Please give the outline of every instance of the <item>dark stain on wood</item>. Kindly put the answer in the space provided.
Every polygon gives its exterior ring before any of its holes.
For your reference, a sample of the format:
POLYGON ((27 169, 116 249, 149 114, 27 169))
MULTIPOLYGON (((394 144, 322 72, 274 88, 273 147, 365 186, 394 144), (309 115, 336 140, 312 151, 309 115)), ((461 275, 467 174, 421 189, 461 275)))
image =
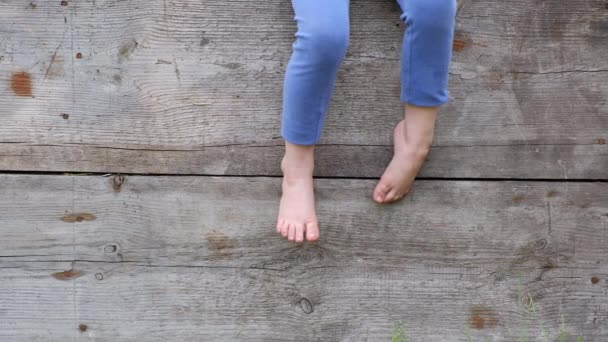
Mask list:
POLYGON ((12 74, 11 81, 11 88, 14 93, 18 96, 32 97, 32 88, 31 79, 30 75, 26 72, 21 72, 17 72, 12 74))
POLYGON ((229 237, 219 232, 212 231, 214 232, 207 234, 207 241, 211 259, 224 259, 229 258, 232 256, 234 245, 233 240, 229 237))
POLYGON ((122 76, 119 74, 114 74, 113 77, 114 83, 117 84, 121 84, 122 82, 122 76))
POLYGON ((94 214, 86 213, 74 213, 70 214, 67 214, 61 218, 63 221, 72 223, 73 222, 92 221, 96 219, 96 217, 94 214))
POLYGON ((453 39, 453 51, 458 52, 462 51, 463 50, 467 47, 468 44, 467 43, 463 38, 459 37, 453 39))
POLYGON ((526 198, 526 196, 524 195, 517 195, 513 197, 512 200, 515 203, 519 203, 523 202, 526 198))
POLYGON ((542 264, 540 272, 535 278, 536 281, 539 281, 543 280, 543 277, 545 273, 558 267, 558 264, 549 258, 546 258, 544 263, 542 264))
POLYGON ((65 113, 62 113, 61 115, 63 119, 67 119, 65 120, 69 119, 69 114, 65 113))
POLYGON ((79 328, 78 326, 80 332, 86 332, 88 330, 88 326, 85 324, 79 324, 79 328))
POLYGON ((77 59, 81 59, 82 57, 82 53, 78 52, 76 55, 76 57, 77 59))
POLYGON ((606 144, 606 140, 602 138, 598 138, 596 141, 596 143, 600 145, 604 145, 606 144))
POLYGON ((470 308, 469 324, 471 328, 478 329, 491 328, 496 326, 499 320, 497 315, 495 311, 487 306, 477 305, 470 308))
POLYGON ((542 267, 544 270, 548 270, 552 269, 557 268, 557 265, 551 260, 547 259, 545 263, 542 266, 542 267))
POLYGON ((598 277, 594 276, 592 277, 591 278, 591 282, 592 284, 596 284, 601 280, 598 277))
POLYGON ((546 195, 546 197, 554 197, 560 194, 559 193, 559 192, 555 190, 553 190, 549 191, 546 195))
POLYGON ((51 273, 52 276, 58 280, 62 280, 63 281, 68 280, 79 277, 83 275, 83 273, 79 271, 69 270, 66 271, 51 273))
POLYGON ((210 39, 206 38, 207 37, 202 37, 200 42, 200 46, 203 47, 209 44, 210 43, 210 39))
POLYGON ((122 45, 119 49, 119 56, 123 57, 127 57, 136 49, 138 45, 137 41, 133 40, 130 41, 122 45))
POLYGON ((479 316, 475 315, 470 317, 470 326, 476 329, 483 329, 484 327, 485 321, 479 316))
POLYGON ((29 7, 33 9, 36 9, 37 5, 33 3, 30 3, 29 7))
POLYGON ((64 0, 62 0, 60 4, 62 6, 68 6, 68 1, 64 0))
POLYGON ((488 84, 488 88, 492 90, 497 90, 501 89, 504 84, 504 76, 501 72, 494 70, 489 72, 488 71, 486 78, 488 84))
POLYGON ((229 69, 234 70, 239 68, 243 65, 242 64, 236 63, 228 63, 224 64, 220 64, 221 66, 226 68, 229 69))

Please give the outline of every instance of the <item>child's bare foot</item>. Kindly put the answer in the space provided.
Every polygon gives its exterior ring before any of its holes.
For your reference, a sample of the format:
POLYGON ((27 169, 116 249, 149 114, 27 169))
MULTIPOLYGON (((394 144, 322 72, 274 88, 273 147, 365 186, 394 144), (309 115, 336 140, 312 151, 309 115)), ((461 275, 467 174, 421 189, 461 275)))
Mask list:
POLYGON ((319 239, 319 230, 315 207, 312 172, 313 170, 313 154, 311 146, 300 146, 287 143, 287 151, 281 163, 281 168, 283 172, 282 190, 282 194, 276 228, 278 233, 290 241, 303 242, 305 238, 309 241, 315 241, 319 239))
POLYGON ((398 123, 393 130, 394 154, 393 158, 382 176, 373 193, 373 200, 379 203, 387 203, 399 200, 408 193, 416 176, 418 173, 428 153, 432 139, 436 112, 436 108, 430 108, 414 107, 408 105, 406 118, 398 123))

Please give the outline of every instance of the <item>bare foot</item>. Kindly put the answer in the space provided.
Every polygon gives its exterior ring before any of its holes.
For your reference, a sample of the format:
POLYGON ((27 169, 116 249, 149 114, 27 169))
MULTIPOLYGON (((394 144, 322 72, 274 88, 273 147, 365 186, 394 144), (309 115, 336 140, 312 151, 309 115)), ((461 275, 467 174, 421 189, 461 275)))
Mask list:
MULTIPOLYGON (((379 203, 389 203, 400 199, 409 192, 410 188, 428 153, 429 146, 407 143, 406 134, 405 120, 401 120, 393 129, 394 155, 389 165, 383 174, 373 193, 373 200, 379 203)), ((430 145, 430 140, 427 144, 430 145)))
MULTIPOLYGON (((276 228, 278 233, 290 241, 301 242, 305 239, 308 241, 317 241, 319 238, 319 231, 315 208, 314 194, 312 172, 312 160, 297 154, 288 151, 282 161, 281 166, 284 175, 282 183, 282 194, 276 228)), ((312 151, 310 155, 312 159, 312 151)))

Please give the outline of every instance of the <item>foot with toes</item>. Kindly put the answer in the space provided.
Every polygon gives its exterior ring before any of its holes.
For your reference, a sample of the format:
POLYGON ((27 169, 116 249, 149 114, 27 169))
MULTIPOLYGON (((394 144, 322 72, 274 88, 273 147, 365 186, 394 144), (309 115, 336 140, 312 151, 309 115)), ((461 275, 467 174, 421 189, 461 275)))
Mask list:
POLYGON ((393 129, 393 136, 394 154, 392 159, 373 192, 373 201, 384 204, 399 200, 409 192, 415 178, 423 164, 428 154, 433 137, 433 132, 435 119, 436 109, 420 107, 406 106, 406 119, 400 121, 393 129))
POLYGON ((308 150, 304 147, 292 146, 288 146, 288 150, 281 164, 281 168, 283 172, 282 193, 276 227, 278 233, 284 238, 290 241, 298 242, 309 241, 317 241, 319 238, 319 232, 318 221, 316 216, 312 173, 313 167, 312 149, 308 150))
MULTIPOLYGON (((428 153, 432 141, 437 107, 418 107, 406 105, 406 117, 394 127, 393 132, 394 155, 376 187, 373 192, 373 200, 379 203, 389 203, 399 200, 408 193, 428 153)), ((316 215, 313 182, 314 146, 297 145, 286 142, 286 152, 281 163, 281 168, 283 172, 282 193, 276 227, 277 233, 287 240, 296 242, 313 241, 319 240, 319 227, 316 215)))

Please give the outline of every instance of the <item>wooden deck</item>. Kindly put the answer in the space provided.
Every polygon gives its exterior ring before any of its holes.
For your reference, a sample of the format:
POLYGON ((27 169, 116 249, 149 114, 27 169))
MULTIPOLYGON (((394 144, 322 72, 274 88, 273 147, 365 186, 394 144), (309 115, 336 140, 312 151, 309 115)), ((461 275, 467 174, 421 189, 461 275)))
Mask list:
POLYGON ((282 240, 274 231, 280 192, 279 160, 284 147, 279 132, 282 80, 295 29, 289 0, 211 1, 170 0, 0 1, 0 203, 0 341, 392 341, 454 341, 608 341, 608 61, 608 10, 605 1, 460 0, 450 80, 451 102, 441 110, 432 151, 410 195, 395 205, 378 205, 370 200, 372 189, 391 156, 390 130, 399 118, 399 55, 403 26, 394 0, 351 0, 351 46, 339 76, 322 141, 317 148, 316 191, 322 241, 299 246, 282 240))

